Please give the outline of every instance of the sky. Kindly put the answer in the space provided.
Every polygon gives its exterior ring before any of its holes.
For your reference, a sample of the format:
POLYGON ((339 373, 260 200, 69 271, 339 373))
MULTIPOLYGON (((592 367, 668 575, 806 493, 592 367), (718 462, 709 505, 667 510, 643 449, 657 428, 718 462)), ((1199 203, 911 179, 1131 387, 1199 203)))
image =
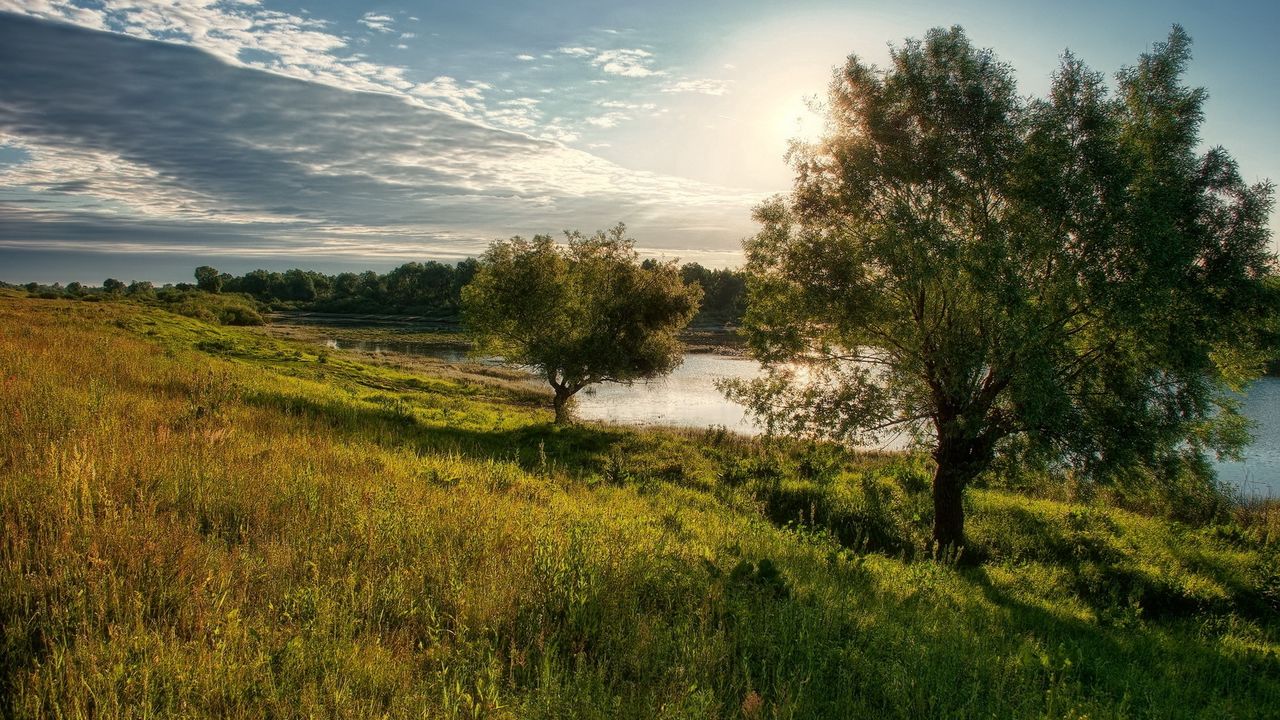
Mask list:
POLYGON ((1280 2, 1072 2, 802 2, 721 1, 367 2, 244 0, 0 0, 0 281, 184 281, 200 263, 239 274, 252 269, 385 270, 411 260, 453 261, 479 254, 496 238, 627 224, 641 254, 724 267, 741 263, 741 241, 755 231, 750 208, 789 187, 792 175, 783 157, 789 137, 810 137, 822 127, 811 106, 823 96, 833 68, 851 54, 883 66, 891 46, 938 26, 962 25, 973 41, 1013 65, 1022 94, 1042 95, 1064 49, 1111 76, 1181 23, 1195 40, 1189 82, 1209 90, 1203 139, 1230 151, 1248 182, 1280 177, 1280 46, 1271 37, 1280 25, 1280 2))

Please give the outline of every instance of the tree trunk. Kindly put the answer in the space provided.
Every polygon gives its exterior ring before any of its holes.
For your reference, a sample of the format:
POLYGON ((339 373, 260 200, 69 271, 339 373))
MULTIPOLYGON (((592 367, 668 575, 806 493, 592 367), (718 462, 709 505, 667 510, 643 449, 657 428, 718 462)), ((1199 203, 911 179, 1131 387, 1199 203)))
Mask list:
POLYGON ((933 452, 936 468, 932 487, 934 506, 933 540, 937 550, 952 553, 962 550, 965 544, 963 494, 968 484, 990 464, 994 443, 991 438, 985 436, 973 437, 953 430, 940 432, 938 445, 933 452))
POLYGON ((571 420, 568 405, 572 395, 566 388, 556 387, 554 401, 553 401, 555 413, 555 424, 560 425, 568 424, 571 420))
POLYGON ((963 492, 966 482, 951 468, 939 462, 932 485, 934 509, 933 539, 936 549, 947 552, 953 552, 964 547, 964 523, 963 492))

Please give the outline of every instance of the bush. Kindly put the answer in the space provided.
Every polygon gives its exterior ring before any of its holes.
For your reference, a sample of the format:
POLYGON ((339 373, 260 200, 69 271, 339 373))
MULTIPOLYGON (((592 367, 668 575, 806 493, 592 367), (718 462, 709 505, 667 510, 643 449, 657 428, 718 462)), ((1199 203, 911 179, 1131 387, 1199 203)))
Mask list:
POLYGON ((223 309, 219 317, 220 322, 224 325, 241 326, 257 326, 264 325, 266 322, 262 315, 255 309, 246 305, 242 306, 237 305, 228 307, 223 309))
POLYGON ((259 311, 256 302, 246 295, 238 294, 214 294, 196 291, 185 291, 171 288, 160 291, 157 295, 157 300, 161 307, 171 312, 214 324, 234 326, 258 326, 266 324, 266 320, 259 311))

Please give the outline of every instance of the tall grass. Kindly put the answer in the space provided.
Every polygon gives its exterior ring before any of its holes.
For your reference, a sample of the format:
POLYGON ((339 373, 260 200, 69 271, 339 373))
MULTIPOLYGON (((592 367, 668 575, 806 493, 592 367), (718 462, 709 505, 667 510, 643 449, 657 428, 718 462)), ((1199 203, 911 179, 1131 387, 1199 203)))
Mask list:
POLYGON ((633 431, 602 426, 555 429, 548 414, 481 380, 368 365, 343 356, 135 306, 0 298, 0 711, 11 717, 871 717, 1275 717, 1280 711, 1280 588, 1275 539, 1252 518, 1199 528, 1105 507, 982 491, 972 496, 970 533, 986 564, 971 570, 928 557, 919 534, 927 524, 927 465, 911 457, 851 456, 829 448, 751 440, 721 432, 633 431))

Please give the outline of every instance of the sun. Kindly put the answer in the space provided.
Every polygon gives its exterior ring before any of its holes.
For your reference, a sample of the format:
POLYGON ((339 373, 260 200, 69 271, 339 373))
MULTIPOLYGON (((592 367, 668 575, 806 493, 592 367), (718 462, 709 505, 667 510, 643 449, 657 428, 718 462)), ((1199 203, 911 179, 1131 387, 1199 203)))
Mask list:
POLYGON ((825 127, 825 120, 815 96, 794 96, 780 103, 774 122, 775 134, 779 142, 786 146, 793 140, 805 143, 814 143, 822 137, 825 127))

